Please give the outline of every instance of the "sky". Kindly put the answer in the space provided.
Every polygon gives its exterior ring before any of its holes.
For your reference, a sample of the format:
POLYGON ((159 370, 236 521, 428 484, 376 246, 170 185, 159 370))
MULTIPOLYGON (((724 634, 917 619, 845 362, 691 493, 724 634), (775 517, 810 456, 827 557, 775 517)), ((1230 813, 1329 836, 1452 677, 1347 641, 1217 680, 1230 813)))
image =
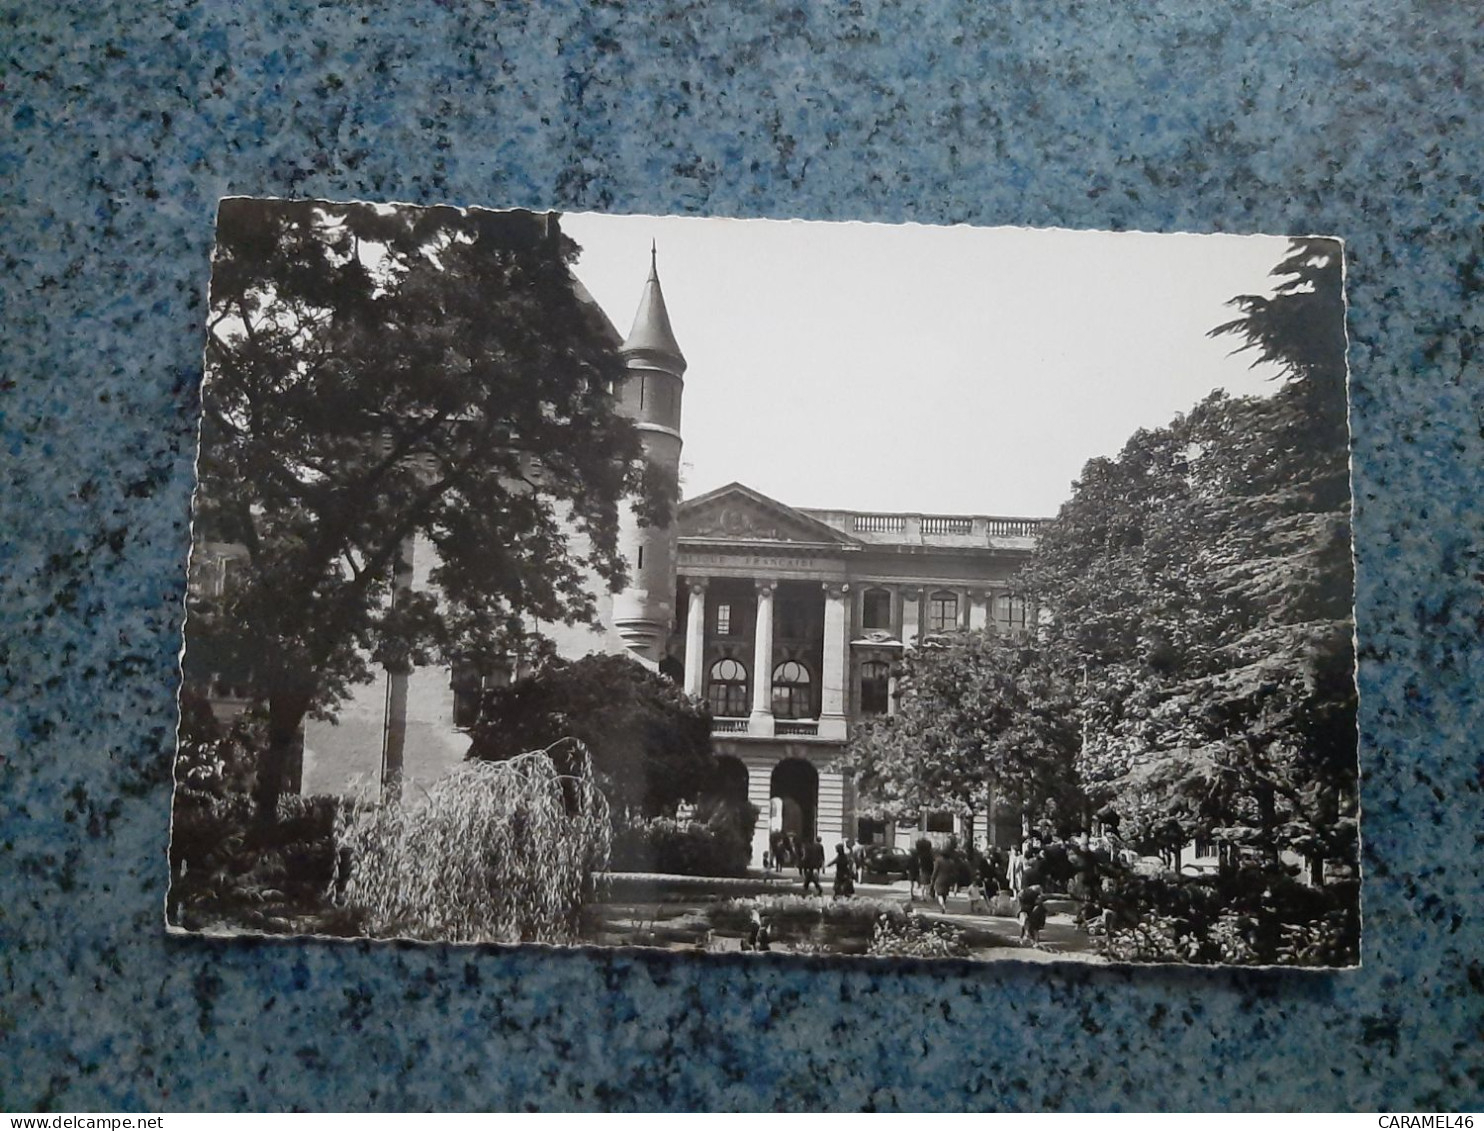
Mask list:
POLYGON ((1283 237, 1163 234, 565 214, 562 227, 584 250, 574 270, 622 333, 629 331, 648 271, 651 239, 675 336, 688 361, 683 406, 682 491, 691 498, 736 480, 792 506, 939 514, 1054 515, 1088 458, 1116 455, 1136 428, 1162 426, 1219 386, 1236 395, 1270 395, 1274 369, 1255 368, 1235 337, 1206 338, 1206 331, 1237 315, 1226 303, 1238 294, 1269 294, 1288 241, 1283 237))

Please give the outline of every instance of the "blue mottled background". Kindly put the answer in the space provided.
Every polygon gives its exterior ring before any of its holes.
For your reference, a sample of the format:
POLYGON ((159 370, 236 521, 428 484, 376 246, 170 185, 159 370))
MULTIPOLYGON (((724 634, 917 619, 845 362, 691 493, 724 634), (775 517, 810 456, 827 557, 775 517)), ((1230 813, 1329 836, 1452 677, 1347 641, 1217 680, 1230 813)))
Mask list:
POLYGON ((74 3, 0 2, 0 656, 0 1108, 1015 1108, 1477 1107, 1484 1085, 1484 890, 1481 885, 1481 390, 1484 37, 1476 5, 1448 2, 867 2, 806 5, 193 2, 74 3), (195 941, 162 934, 168 789, 203 308, 215 199, 225 194, 278 194, 637 211, 1173 230, 1340 234, 1349 244, 1365 819, 1365 968, 1344 974, 727 962, 622 954, 195 941))

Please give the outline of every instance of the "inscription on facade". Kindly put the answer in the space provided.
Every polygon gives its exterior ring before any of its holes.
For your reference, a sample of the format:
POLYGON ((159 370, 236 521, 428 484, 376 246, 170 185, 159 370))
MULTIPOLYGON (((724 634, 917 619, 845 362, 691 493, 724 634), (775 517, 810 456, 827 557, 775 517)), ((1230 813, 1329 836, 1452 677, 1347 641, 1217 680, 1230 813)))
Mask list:
POLYGON ((682 552, 683 564, 759 568, 777 568, 795 570, 833 571, 838 568, 838 564, 825 559, 779 555, 698 553, 682 552))

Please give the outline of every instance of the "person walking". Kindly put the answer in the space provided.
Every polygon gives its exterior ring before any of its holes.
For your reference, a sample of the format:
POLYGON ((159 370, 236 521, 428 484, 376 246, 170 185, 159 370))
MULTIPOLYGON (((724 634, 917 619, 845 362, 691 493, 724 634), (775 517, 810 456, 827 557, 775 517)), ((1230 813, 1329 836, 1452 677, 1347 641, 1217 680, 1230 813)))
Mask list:
POLYGON ((837 844, 834 865, 834 877, 833 892, 835 899, 854 895, 855 865, 852 855, 844 844, 837 844))
MULTIPOLYGON (((914 847, 912 866, 916 885, 923 887, 925 891, 930 888, 935 856, 933 845, 929 839, 925 837, 918 839, 914 847)), ((909 903, 914 891, 909 887, 909 903)))
POLYGON ((959 872, 958 863, 949 851, 944 850, 935 855, 929 881, 929 894, 937 903, 941 912, 946 913, 946 902, 949 894, 956 884, 959 872))
POLYGON ((803 872, 804 892, 807 896, 811 883, 817 894, 822 897, 823 893, 819 875, 825 864, 825 854, 821 838, 817 837, 811 842, 807 842, 803 849, 801 863, 803 872))
POLYGON ((742 950, 747 951, 767 952, 770 948, 772 937, 772 932, 769 924, 763 920, 759 911, 755 909, 750 912, 748 930, 742 942, 742 950))
POLYGON ((1023 888, 1019 895, 1019 902, 1021 925, 1020 942, 1023 947, 1028 942, 1033 947, 1039 947, 1039 936, 1046 923, 1047 909, 1041 887, 1033 884, 1023 888))

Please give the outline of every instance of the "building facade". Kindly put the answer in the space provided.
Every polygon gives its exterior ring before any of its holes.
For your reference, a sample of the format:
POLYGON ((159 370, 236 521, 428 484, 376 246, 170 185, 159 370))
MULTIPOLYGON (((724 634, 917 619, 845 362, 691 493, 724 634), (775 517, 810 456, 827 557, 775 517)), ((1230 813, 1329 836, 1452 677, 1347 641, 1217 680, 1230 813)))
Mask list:
POLYGON ((755 831, 754 860, 768 847, 770 832, 820 839, 831 845, 851 836, 864 842, 908 842, 936 819, 920 813, 908 828, 859 817, 853 785, 836 766, 853 725, 895 709, 895 676, 903 651, 924 637, 966 628, 1024 632, 1030 614, 1015 579, 1033 549, 1037 520, 1024 518, 819 510, 788 507, 739 483, 682 503, 678 516, 677 607, 682 609, 662 666, 711 707, 717 754, 739 766, 733 777, 740 784, 745 769, 747 797, 765 816, 755 831))

